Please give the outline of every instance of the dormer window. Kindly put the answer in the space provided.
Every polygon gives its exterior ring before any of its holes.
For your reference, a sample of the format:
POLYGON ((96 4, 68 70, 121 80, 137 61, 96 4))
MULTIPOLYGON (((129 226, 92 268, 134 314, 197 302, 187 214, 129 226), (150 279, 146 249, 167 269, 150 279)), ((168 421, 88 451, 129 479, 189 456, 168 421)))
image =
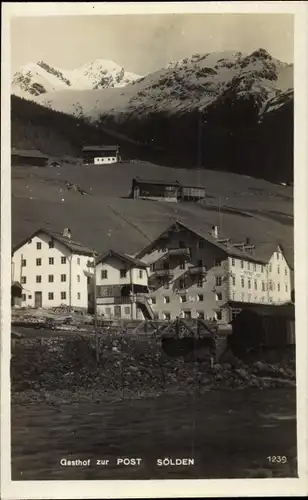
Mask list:
POLYGON ((48 244, 49 244, 49 248, 54 248, 54 241, 52 240, 50 240, 48 244))

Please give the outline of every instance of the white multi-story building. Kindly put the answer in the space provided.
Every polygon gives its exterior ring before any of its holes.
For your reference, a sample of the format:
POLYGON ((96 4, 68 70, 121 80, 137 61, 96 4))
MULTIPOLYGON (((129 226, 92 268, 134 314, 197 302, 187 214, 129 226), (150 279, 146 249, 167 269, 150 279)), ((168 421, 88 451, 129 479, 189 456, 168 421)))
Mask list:
POLYGON ((88 296, 93 266, 94 254, 93 250, 73 240, 68 228, 62 235, 45 229, 39 229, 21 243, 13 250, 12 263, 12 282, 19 282, 22 286, 22 297, 21 306, 50 308, 62 305, 66 305, 76 309, 88 309, 88 296))
POLYGON ((280 246, 274 244, 252 245, 248 241, 241 243, 233 243, 228 239, 219 236, 217 225, 210 232, 195 230, 177 221, 154 241, 135 256, 150 265, 149 284, 151 292, 146 295, 154 314, 161 319, 173 319, 177 317, 215 319, 219 321, 230 321, 232 317, 240 308, 240 304, 251 303, 281 304, 291 301, 291 284, 290 269, 280 246))
POLYGON ((96 265, 96 281, 97 313, 103 315, 107 318, 116 318, 133 319, 149 317, 153 314, 146 298, 149 291, 148 284, 148 264, 125 254, 119 253, 111 250, 97 260, 96 265))

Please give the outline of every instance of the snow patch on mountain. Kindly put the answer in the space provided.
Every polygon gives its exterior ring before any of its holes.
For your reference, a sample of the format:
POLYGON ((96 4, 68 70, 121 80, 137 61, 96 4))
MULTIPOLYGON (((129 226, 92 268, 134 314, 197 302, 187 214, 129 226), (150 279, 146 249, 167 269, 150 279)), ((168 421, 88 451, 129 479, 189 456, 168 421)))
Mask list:
POLYGON ((66 70, 53 67, 43 61, 35 63, 30 63, 22 67, 13 75, 12 86, 12 93, 21 96, 28 95, 29 98, 51 92, 55 92, 65 90, 96 90, 106 88, 111 88, 122 87, 140 78, 140 75, 130 72, 126 72, 124 68, 112 61, 102 59, 98 59, 88 63, 74 70, 66 70))

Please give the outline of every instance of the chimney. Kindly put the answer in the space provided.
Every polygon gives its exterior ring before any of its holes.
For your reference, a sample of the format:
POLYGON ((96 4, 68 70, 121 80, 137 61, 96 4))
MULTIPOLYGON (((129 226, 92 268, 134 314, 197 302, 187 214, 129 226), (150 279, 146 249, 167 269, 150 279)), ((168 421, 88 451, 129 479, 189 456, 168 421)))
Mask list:
POLYGON ((245 241, 245 245, 250 245, 250 238, 246 237, 245 241))
POLYGON ((63 232, 63 236, 69 239, 71 239, 71 232, 70 228, 65 228, 63 232))
POLYGON ((212 228, 212 235, 214 238, 218 238, 218 226, 216 225, 215 224, 212 228))

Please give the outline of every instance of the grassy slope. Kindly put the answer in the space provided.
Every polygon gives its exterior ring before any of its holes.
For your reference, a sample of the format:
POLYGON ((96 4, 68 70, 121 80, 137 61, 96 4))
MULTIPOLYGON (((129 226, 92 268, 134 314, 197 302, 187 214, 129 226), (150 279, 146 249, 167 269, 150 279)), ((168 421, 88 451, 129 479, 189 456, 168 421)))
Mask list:
POLYGON ((85 167, 65 164, 61 169, 28 167, 13 167, 12 174, 13 245, 17 243, 39 227, 49 227, 55 230, 62 231, 64 227, 70 227, 74 238, 94 247, 99 251, 111 248, 133 253, 138 251, 176 219, 206 229, 215 223, 222 227, 221 233, 235 240, 250 237, 253 242, 275 240, 284 244, 292 262, 293 259, 293 192, 291 188, 275 185, 263 180, 228 173, 208 171, 191 171, 140 163, 136 164, 125 163, 101 167, 85 167), (192 184, 196 181, 201 182, 207 189, 208 197, 202 204, 186 203, 161 203, 149 201, 127 199, 133 176, 145 176, 149 178, 177 180, 192 184), (83 196, 77 192, 66 190, 65 181, 76 183, 89 192, 91 196, 83 196), (219 197, 221 208, 219 215, 219 197))

